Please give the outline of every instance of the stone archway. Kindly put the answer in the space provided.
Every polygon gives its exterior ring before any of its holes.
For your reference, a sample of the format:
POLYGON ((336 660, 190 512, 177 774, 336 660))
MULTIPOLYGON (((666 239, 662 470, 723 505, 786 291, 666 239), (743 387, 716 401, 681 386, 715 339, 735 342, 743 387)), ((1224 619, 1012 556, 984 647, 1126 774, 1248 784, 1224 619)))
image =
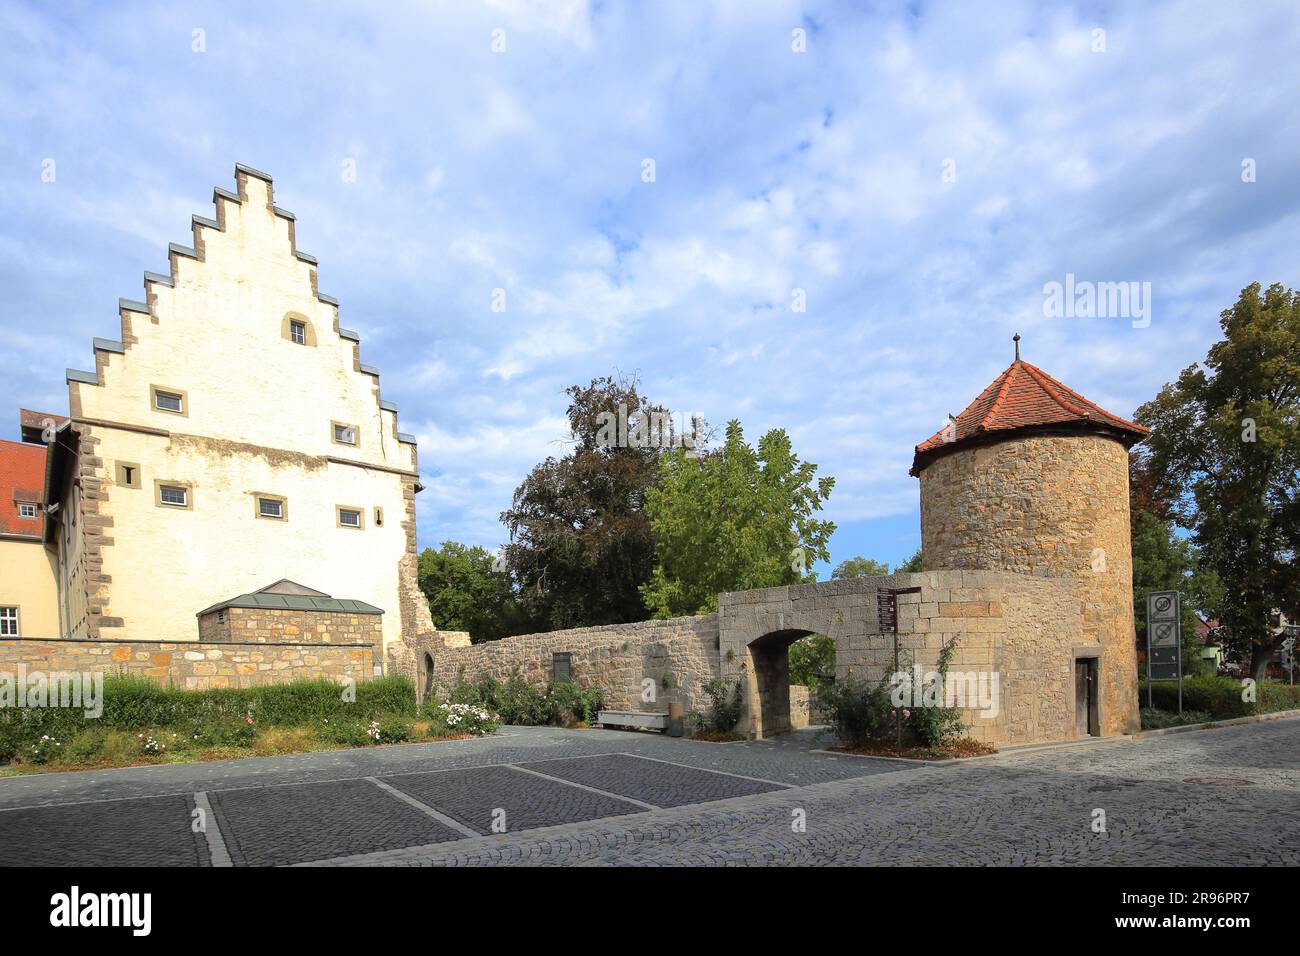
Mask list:
POLYGON ((420 656, 418 695, 420 702, 427 700, 434 690, 435 672, 433 658, 430 652, 426 651, 420 656))
POLYGON ((813 635, 814 631, 799 629, 783 629, 769 632, 750 642, 747 647, 748 652, 752 731, 760 739, 791 731, 789 660, 788 651, 791 645, 801 638, 813 635))

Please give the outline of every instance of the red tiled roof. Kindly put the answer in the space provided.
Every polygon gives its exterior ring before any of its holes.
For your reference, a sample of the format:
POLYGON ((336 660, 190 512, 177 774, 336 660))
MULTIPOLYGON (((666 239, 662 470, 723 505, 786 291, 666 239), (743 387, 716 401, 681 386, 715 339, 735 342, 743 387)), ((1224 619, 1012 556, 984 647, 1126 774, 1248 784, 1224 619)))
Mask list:
POLYGON ((1035 366, 1018 358, 946 427, 915 447, 913 474, 938 452, 990 434, 1056 426, 1094 426, 1118 432, 1132 443, 1149 434, 1149 429, 1106 411, 1035 366))
POLYGON ((0 534, 12 534, 41 536, 43 528, 43 507, 38 507, 36 519, 23 519, 18 516, 18 502, 43 504, 46 448, 42 446, 5 440, 0 440, 0 534))

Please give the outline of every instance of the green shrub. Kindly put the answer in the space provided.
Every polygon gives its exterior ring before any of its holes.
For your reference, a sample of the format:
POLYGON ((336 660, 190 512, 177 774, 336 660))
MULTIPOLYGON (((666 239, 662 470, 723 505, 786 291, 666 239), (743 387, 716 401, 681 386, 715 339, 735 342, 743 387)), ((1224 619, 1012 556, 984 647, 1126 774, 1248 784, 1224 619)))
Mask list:
POLYGON ((554 684, 551 689, 557 718, 561 724, 594 722, 599 712, 604 706, 604 691, 600 688, 583 688, 572 682, 562 681, 554 684))
MULTIPOLYGON (((1255 711, 1254 705, 1243 700, 1243 686, 1239 680, 1207 674, 1183 678, 1182 705, 1184 711, 1190 710, 1204 712, 1219 720, 1247 716, 1255 711)), ((1178 681, 1157 681, 1150 684, 1152 703, 1156 710, 1176 713, 1178 709, 1178 681)), ((1146 706, 1148 698, 1147 682, 1142 679, 1139 686, 1139 701, 1146 706)))
POLYGON ((383 714, 376 719, 380 736, 376 742, 385 744, 405 742, 411 739, 413 719, 405 716, 392 714, 383 714))
POLYGON ((349 717, 323 719, 316 729, 321 739, 327 743, 341 746, 360 747, 374 743, 368 733, 369 721, 360 717, 348 716, 349 717))
POLYGON ((861 746, 877 740, 889 739, 896 731, 892 704, 885 680, 873 685, 859 680, 850 673, 843 679, 821 687, 819 693, 820 704, 827 714, 838 739, 849 746, 861 746))
POLYGON ((1268 713, 1287 710, 1300 709, 1300 685, 1291 685, 1269 682, 1257 686, 1257 713, 1268 713))
POLYGON ((103 752, 107 735, 107 731, 96 727, 83 730, 71 739, 65 749, 65 756, 70 759, 83 760, 98 756, 103 752))
POLYGON ((706 682, 702 688, 710 703, 705 712, 692 714, 692 719, 699 730, 715 734, 727 734, 733 731, 740 718, 743 704, 739 677, 723 678, 719 677, 706 682))

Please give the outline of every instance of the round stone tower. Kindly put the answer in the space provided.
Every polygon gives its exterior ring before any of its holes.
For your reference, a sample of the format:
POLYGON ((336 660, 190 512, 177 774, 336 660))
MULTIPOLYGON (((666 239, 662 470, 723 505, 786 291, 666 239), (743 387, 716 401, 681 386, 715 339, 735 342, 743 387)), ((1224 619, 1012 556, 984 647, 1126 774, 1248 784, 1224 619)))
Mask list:
POLYGON ((1077 645, 1100 644, 1095 677, 1100 692, 1099 729, 1102 736, 1139 730, 1129 505, 1128 448, 1148 434, 1145 428, 1107 412, 1020 357, 1017 334, 1015 360, 975 401, 938 433, 917 446, 911 473, 920 479, 923 559, 926 569, 1000 570, 1047 576, 1072 576, 1080 581, 1082 629, 1077 645))

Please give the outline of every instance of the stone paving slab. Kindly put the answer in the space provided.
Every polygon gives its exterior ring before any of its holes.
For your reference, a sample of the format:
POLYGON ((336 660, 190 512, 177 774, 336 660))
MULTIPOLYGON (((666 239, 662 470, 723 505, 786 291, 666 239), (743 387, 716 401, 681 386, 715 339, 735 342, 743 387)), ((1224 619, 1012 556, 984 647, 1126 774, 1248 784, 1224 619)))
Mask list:
POLYGON ((715 744, 654 734, 600 730, 575 731, 549 727, 505 727, 499 736, 269 757, 254 757, 199 763, 153 765, 105 770, 31 774, 0 779, 0 807, 50 805, 87 800, 178 794, 336 780, 497 764, 520 764, 552 757, 633 752, 707 769, 739 773, 799 785, 896 771, 902 766, 888 761, 820 755, 810 751, 816 736, 802 732, 771 740, 715 744))
POLYGON ((368 780, 358 780, 209 792, 208 796, 233 865, 284 865, 338 854, 339 847, 348 847, 350 853, 363 853, 461 839, 463 835, 388 794, 368 780))
POLYGON ((509 767, 495 766, 468 770, 445 771, 385 778, 386 783, 460 822, 481 834, 493 833, 494 812, 501 811, 500 817, 507 832, 616 816, 643 811, 644 807, 567 784, 550 780, 509 767))
POLYGON ((0 812, 0 866, 84 866, 89 861, 111 861, 120 866, 188 866, 209 865, 210 859, 204 835, 192 833, 194 801, 187 796, 169 796, 153 798, 86 803, 72 807, 19 809, 0 812))
POLYGON ((522 766, 564 779, 645 802, 661 808, 681 806, 782 789, 783 785, 624 754, 617 754, 606 757, 551 760, 522 766))

